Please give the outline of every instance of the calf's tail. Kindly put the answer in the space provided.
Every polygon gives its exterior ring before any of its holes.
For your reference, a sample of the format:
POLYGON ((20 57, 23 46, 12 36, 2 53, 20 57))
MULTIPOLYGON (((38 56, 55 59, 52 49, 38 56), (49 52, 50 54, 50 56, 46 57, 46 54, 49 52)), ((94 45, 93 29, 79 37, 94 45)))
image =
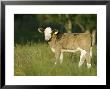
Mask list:
POLYGON ((92 46, 96 45, 95 44, 96 38, 95 39, 96 35, 96 31, 94 29, 92 32, 92 36, 91 34, 92 38, 92 46))
POLYGON ((96 35, 96 31, 94 30, 93 29, 91 36, 91 42, 90 53, 91 59, 92 57, 92 49, 95 44, 96 38, 95 39, 96 35))

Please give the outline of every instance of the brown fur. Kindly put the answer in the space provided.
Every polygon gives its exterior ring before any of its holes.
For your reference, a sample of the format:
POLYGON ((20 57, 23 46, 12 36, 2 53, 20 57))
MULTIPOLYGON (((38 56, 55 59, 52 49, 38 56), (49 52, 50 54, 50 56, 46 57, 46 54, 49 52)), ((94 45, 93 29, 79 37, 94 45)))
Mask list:
POLYGON ((73 50, 77 50, 75 49, 80 48, 86 51, 87 53, 85 57, 87 62, 87 63, 91 63, 90 52, 91 45, 92 43, 91 44, 92 40, 91 42, 92 38, 91 40, 92 37, 90 33, 65 33, 61 35, 59 39, 58 35, 54 34, 52 34, 52 37, 50 41, 48 42, 51 48, 53 48, 55 51, 56 63, 58 61, 61 53, 61 50, 63 49, 67 50, 65 49, 73 50))
POLYGON ((57 35, 53 34, 51 40, 49 41, 49 45, 53 48, 57 50, 66 49, 74 50, 75 49, 79 47, 85 50, 89 50, 89 49, 91 46, 91 34, 87 33, 79 33, 81 34, 73 33, 65 33, 59 38, 57 38, 57 35))

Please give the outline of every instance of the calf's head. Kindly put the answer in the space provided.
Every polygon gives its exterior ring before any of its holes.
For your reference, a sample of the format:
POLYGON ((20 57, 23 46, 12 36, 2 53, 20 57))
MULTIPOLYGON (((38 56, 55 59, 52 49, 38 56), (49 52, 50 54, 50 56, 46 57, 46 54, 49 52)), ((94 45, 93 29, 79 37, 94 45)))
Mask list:
POLYGON ((51 38, 53 34, 57 34, 58 32, 58 30, 53 30, 49 27, 48 27, 44 29, 38 28, 38 30, 39 32, 44 33, 45 39, 47 41, 49 41, 51 38))

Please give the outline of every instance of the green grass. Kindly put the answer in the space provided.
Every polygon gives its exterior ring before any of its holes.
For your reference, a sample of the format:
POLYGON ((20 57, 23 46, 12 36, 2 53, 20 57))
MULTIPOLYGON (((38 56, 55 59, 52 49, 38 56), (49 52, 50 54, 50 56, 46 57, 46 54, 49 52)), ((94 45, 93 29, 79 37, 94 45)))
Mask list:
POLYGON ((79 56, 80 53, 79 52, 72 54, 74 53, 64 53, 64 59, 62 64, 56 64, 55 66, 54 61, 54 53, 52 53, 51 49, 50 49, 48 44, 44 43, 34 44, 36 43, 31 43, 31 46, 28 42, 26 45, 20 45, 16 44, 14 48, 14 75, 17 76, 96 76, 97 74, 97 63, 96 59, 97 59, 96 45, 93 49, 92 67, 91 69, 87 69, 86 64, 86 63, 80 68, 78 68, 79 56))

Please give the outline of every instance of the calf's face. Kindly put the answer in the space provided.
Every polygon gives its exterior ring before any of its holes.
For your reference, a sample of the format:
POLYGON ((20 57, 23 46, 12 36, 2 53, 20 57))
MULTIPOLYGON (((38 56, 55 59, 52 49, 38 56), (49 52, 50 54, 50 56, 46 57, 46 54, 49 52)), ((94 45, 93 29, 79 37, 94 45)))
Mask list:
POLYGON ((44 29, 42 28, 38 28, 38 30, 40 33, 44 33, 45 39, 47 41, 48 41, 52 38, 52 34, 55 34, 55 36, 58 32, 58 30, 54 29, 56 30, 53 30, 49 27, 48 27, 44 29))
POLYGON ((47 27, 44 31, 45 40, 47 41, 51 39, 52 29, 49 27, 47 27))

